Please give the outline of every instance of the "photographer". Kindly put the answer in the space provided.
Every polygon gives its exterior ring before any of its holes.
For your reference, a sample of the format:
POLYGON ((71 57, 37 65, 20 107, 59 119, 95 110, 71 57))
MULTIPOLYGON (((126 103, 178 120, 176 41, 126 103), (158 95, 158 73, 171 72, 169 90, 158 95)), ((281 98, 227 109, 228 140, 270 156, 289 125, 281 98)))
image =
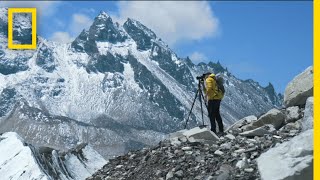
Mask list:
POLYGON ((205 86, 204 90, 208 101, 208 110, 211 126, 211 132, 212 130, 215 134, 216 132, 216 126, 215 121, 217 121, 219 129, 219 134, 217 135, 223 135, 224 131, 222 119, 220 115, 220 104, 222 99, 224 95, 224 89, 222 90, 217 86, 219 86, 217 82, 215 74, 211 73, 206 73, 205 76, 205 86))

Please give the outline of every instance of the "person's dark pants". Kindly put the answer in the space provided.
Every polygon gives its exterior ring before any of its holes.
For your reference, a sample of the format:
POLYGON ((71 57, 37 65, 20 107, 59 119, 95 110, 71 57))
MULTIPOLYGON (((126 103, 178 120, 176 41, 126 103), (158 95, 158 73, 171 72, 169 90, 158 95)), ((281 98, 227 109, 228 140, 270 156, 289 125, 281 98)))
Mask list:
POLYGON ((223 127, 222 119, 220 115, 220 106, 221 100, 209 100, 208 103, 208 111, 211 124, 211 132, 212 130, 215 134, 216 132, 216 126, 215 121, 217 121, 219 129, 220 132, 224 132, 223 127))

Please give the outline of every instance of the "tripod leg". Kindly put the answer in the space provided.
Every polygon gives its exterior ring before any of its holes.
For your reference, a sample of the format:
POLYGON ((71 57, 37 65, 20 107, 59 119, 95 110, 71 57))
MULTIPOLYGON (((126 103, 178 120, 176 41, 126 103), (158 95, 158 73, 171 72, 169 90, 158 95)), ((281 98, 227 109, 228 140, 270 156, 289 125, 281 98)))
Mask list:
POLYGON ((202 93, 203 92, 199 91, 199 95, 200 93, 199 98, 201 110, 202 121, 203 123, 202 125, 204 126, 204 124, 203 112, 202 99, 202 95, 201 97, 202 93))
POLYGON ((192 104, 191 108, 186 121, 184 129, 186 129, 188 121, 189 121, 189 118, 192 112, 192 110, 194 106, 196 100, 199 92, 199 89, 198 89, 195 95, 195 97, 192 104))
MULTIPOLYGON (((208 108, 207 102, 206 102, 203 94, 201 90, 200 93, 200 94, 203 100, 204 100, 204 105, 205 103, 206 108, 208 108)), ((203 82, 202 85, 203 86, 204 86, 203 82)), ((201 88, 201 87, 200 86, 200 88, 201 88)))

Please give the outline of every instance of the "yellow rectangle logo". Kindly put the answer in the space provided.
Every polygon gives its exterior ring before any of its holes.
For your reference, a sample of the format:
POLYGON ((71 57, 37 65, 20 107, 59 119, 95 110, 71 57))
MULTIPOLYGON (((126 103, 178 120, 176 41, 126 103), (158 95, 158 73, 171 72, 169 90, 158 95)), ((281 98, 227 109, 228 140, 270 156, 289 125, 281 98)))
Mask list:
POLYGON ((9 8, 8 11, 8 48, 11 49, 36 49, 37 46, 36 41, 36 26, 36 8, 9 8), (31 13, 32 17, 32 44, 13 44, 13 14, 15 13, 31 13))

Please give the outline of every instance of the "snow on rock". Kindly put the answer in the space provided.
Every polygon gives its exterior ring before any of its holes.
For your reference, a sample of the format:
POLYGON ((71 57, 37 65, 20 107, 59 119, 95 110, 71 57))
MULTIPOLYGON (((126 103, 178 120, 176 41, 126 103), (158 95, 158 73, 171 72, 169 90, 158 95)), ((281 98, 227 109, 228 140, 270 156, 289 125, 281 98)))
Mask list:
POLYGON ((285 90, 284 97, 284 105, 287 107, 298 105, 303 105, 306 103, 306 99, 311 96, 313 96, 313 68, 314 67, 310 66, 303 72, 295 77, 287 86, 285 90))
POLYGON ((36 160, 33 156, 31 149, 26 145, 24 143, 23 139, 17 134, 13 132, 8 132, 0 135, 0 175, 1 179, 13 179, 11 180, 20 179, 38 179, 43 180, 50 179, 46 175, 41 169, 36 160))
POLYGON ((295 137, 289 141, 278 145, 264 153, 257 159, 258 167, 262 180, 281 180, 285 179, 288 180, 307 179, 313 179, 313 129, 306 131, 295 137))
POLYGON ((314 100, 313 97, 309 97, 306 102, 306 106, 304 112, 304 116, 302 122, 302 130, 304 131, 310 129, 314 128, 313 127, 313 104, 314 100))
POLYGON ((68 153, 65 157, 65 166, 67 169, 69 174, 72 178, 73 179, 85 179, 90 176, 108 162, 104 159, 104 158, 89 146, 86 146, 86 147, 82 149, 81 156, 78 155, 80 154, 68 153))
POLYGON ((51 179, 74 180, 83 180, 90 176, 108 162, 91 147, 85 144, 80 144, 75 148, 65 152, 55 150, 48 147, 35 147, 30 144, 26 144, 22 138, 16 132, 7 132, 0 136, 0 175, 2 179, 51 179))

